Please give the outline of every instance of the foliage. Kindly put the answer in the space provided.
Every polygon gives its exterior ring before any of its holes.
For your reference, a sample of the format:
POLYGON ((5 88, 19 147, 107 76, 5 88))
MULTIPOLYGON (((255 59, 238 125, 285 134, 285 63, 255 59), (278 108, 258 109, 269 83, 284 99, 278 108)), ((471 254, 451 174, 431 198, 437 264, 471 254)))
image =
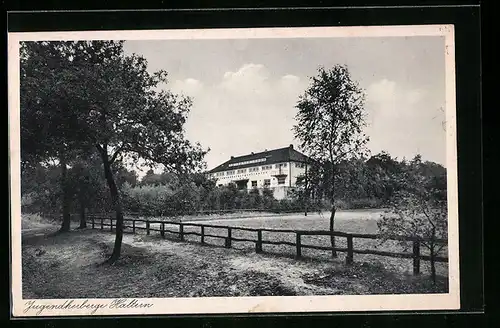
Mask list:
POLYGON ((61 185, 59 180, 60 174, 60 167, 53 165, 46 165, 38 164, 35 166, 26 166, 21 176, 21 181, 22 211, 30 213, 53 213, 54 209, 61 207, 62 194, 61 185))
MULTIPOLYGON (((95 156, 87 159, 75 160, 73 165, 68 169, 68 192, 72 213, 76 212, 82 204, 88 212, 99 213, 109 212, 113 210, 112 204, 108 189, 103 178, 103 165, 99 158, 95 156)), ((21 185, 22 209, 23 213, 44 213, 51 216, 58 216, 54 211, 61 206, 62 198, 62 193, 60 181, 61 169, 59 165, 45 165, 39 164, 34 167, 27 166, 21 176, 21 185)), ((123 167, 116 167, 116 178, 118 187, 121 188, 126 183, 130 186, 136 186, 137 175, 134 171, 130 171, 123 167)))
MULTIPOLYGON (((147 69, 147 62, 143 57, 135 55, 125 55, 122 41, 60 41, 54 42, 26 42, 22 44, 21 60, 28 63, 22 72, 22 106, 27 118, 22 130, 30 156, 25 157, 39 159, 52 154, 60 155, 70 149, 77 151, 97 151, 103 163, 103 170, 117 218, 116 240, 111 262, 119 257, 123 232, 123 219, 120 195, 113 170, 114 165, 128 159, 134 162, 142 160, 149 165, 160 164, 174 171, 185 172, 203 168, 202 161, 205 152, 198 143, 194 145, 185 139, 183 126, 191 105, 191 99, 178 96, 162 88, 167 82, 165 71, 150 73, 147 69), (41 144, 34 143, 37 139, 44 140, 41 144), (45 76, 50 77, 47 86, 45 76)), ((63 162, 63 177, 66 166, 63 162)))
POLYGON ((441 166, 422 163, 420 155, 416 155, 403 170, 398 180, 401 185, 401 190, 396 193, 391 203, 391 207, 378 223, 380 236, 399 235, 417 237, 421 239, 421 244, 428 249, 431 257, 431 277, 434 282, 436 278, 434 258, 446 247, 446 243, 442 244, 437 243, 437 239, 447 240, 447 212, 446 189, 446 176, 441 166))
MULTIPOLYGON (((209 210, 213 211, 235 209, 260 209, 279 212, 286 209, 298 212, 307 211, 312 212, 329 210, 331 206, 330 200, 306 194, 304 179, 299 179, 297 186, 289 194, 291 203, 279 202, 274 198, 272 189, 250 190, 248 194, 239 191, 234 185, 217 187, 214 181, 199 173, 182 176, 167 172, 156 174, 151 170, 138 183, 136 173, 123 167, 115 167, 117 184, 123 196, 123 203, 125 211, 150 215, 175 215, 209 210), (181 203, 180 198, 182 193, 190 202, 181 203), (168 190, 169 198, 164 198, 164 190, 168 190), (194 199, 200 202, 194 205, 194 199), (182 187, 187 183, 190 187, 182 187), (181 194, 180 188, 184 188, 181 194)), ((392 207, 396 191, 404 191, 406 178, 401 173, 407 169, 408 163, 391 157, 384 151, 394 165, 395 169, 388 170, 371 159, 378 158, 380 153, 365 161, 351 160, 340 166, 338 172, 335 205, 338 210, 392 207), (385 178, 371 181, 379 175, 385 178), (387 193, 379 190, 394 190, 387 193)), ((60 192, 58 181, 60 168, 56 166, 40 166, 28 169, 22 175, 23 212, 51 212, 60 202, 60 192)), ((105 212, 112 211, 111 200, 102 176, 102 163, 98 160, 84 162, 84 172, 91 171, 90 177, 82 178, 75 173, 76 165, 69 169, 70 184, 77 186, 80 181, 91 185, 82 187, 91 198, 87 206, 88 212, 105 212), (97 178, 101 183, 95 185, 97 178)), ((420 173, 437 186, 432 189, 438 191, 435 197, 446 198, 446 171, 441 165, 431 162, 420 162, 420 173)), ((76 193, 72 192, 72 209, 76 209, 76 193)))
MULTIPOLYGON (((329 70, 319 67, 317 76, 312 77, 310 85, 303 95, 299 99, 297 105, 296 124, 293 129, 296 138, 301 142, 300 146, 314 162, 310 175, 312 182, 309 186, 319 188, 315 193, 321 193, 331 201, 332 206, 330 218, 330 231, 334 231, 336 183, 335 181, 337 173, 336 167, 342 162, 349 159, 364 156, 366 150, 365 146, 368 140, 363 131, 365 125, 364 116, 364 102, 365 96, 363 91, 351 77, 347 67, 343 65, 336 65, 329 70)), ((331 236, 332 255, 336 257, 335 244, 335 238, 331 236)))
MULTIPOLYGON (((200 174, 192 174, 187 176, 171 179, 167 182, 158 184, 156 179, 148 179, 149 184, 143 179, 139 185, 135 187, 126 184, 122 190, 124 206, 127 211, 146 215, 159 216, 173 216, 191 214, 206 211, 222 211, 248 209, 264 210, 274 212, 302 212, 304 204, 300 199, 293 198, 278 201, 274 198, 272 189, 251 189, 247 191, 240 190, 233 184, 225 186, 216 186, 213 181, 200 174)), ((311 208, 316 209, 315 204, 311 204, 311 208)), ((166 174, 157 174, 158 177, 166 174)))
POLYGON ((73 104, 67 92, 71 91, 68 87, 77 83, 76 68, 69 59, 64 56, 65 42, 22 42, 20 49, 20 93, 21 157, 23 167, 28 164, 37 165, 37 163, 44 162, 63 157, 73 157, 77 153, 82 156, 82 150, 89 150, 79 139, 80 132, 77 125, 77 116, 72 109, 73 104))
POLYGON ((329 70, 319 67, 317 76, 311 78, 311 84, 304 94, 300 97, 296 107, 298 111, 296 115, 296 124, 293 129, 296 137, 300 140, 302 148, 313 160, 310 176, 313 180, 316 176, 316 183, 310 184, 319 186, 325 195, 333 200, 335 195, 335 184, 336 166, 345 160, 358 157, 365 154, 365 145, 368 139, 361 130, 365 127, 364 114, 364 94, 355 81, 353 81, 347 67, 339 64, 329 70))

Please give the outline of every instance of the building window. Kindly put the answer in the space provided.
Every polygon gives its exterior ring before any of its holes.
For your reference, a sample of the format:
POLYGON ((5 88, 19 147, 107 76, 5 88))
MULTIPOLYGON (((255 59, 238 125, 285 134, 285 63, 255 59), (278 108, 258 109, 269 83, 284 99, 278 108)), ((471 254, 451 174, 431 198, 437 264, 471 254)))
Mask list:
POLYGON ((305 166, 305 164, 303 163, 295 163, 295 167, 298 168, 304 168, 305 166))
POLYGON ((278 183, 278 185, 282 185, 285 184, 286 178, 286 177, 279 176, 281 177, 277 177, 278 183))
POLYGON ((269 187, 271 183, 271 180, 269 179, 264 179, 264 187, 269 187))
POLYGON ((264 162, 268 159, 264 158, 259 158, 261 159, 258 159, 246 161, 235 163, 230 163, 229 165, 230 167, 235 166, 239 166, 248 164, 252 164, 257 163, 264 162))
POLYGON ((251 186, 253 187, 257 187, 257 181, 251 181, 251 186))
POLYGON ((259 171, 259 167, 251 167, 253 168, 249 168, 250 173, 251 172, 255 172, 259 171))
POLYGON ((231 171, 227 171, 226 174, 228 176, 236 174, 235 173, 235 171, 233 170, 231 171))
POLYGON ((265 165, 267 166, 262 166, 262 170, 268 170, 272 169, 272 165, 265 165))
POLYGON ((238 174, 245 173, 246 173, 246 169, 238 169, 237 172, 238 174))

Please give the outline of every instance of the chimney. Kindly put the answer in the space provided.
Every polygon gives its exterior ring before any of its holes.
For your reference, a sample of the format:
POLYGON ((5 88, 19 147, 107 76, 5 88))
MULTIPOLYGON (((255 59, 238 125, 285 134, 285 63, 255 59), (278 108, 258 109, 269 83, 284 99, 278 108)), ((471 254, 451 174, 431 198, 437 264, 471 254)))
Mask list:
POLYGON ((234 159, 234 156, 231 156, 230 159, 234 159))
POLYGON ((289 148, 292 149, 294 148, 292 143, 291 145, 290 143, 289 148))
POLYGON ((254 155, 254 152, 251 152, 251 155, 254 155))

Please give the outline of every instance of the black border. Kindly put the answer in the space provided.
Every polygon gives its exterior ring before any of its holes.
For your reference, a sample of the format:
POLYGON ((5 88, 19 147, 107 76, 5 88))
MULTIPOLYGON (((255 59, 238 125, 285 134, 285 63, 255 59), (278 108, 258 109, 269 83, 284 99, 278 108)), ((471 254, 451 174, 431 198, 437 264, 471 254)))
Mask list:
MULTIPOLYGON (((31 31, 48 31, 132 29, 267 27, 382 25, 435 24, 455 24, 457 117, 459 188, 460 264, 461 312, 476 312, 465 321, 483 317, 479 314, 484 310, 483 287, 483 243, 482 174, 480 62, 480 8, 476 6, 446 7, 365 8, 268 9, 196 10, 141 11, 55 12, 8 12, 8 32, 31 31)), ((292 315, 296 323, 317 324, 325 323, 325 314, 302 314, 291 314, 251 315, 253 323, 264 324, 272 315, 286 325, 292 315)), ((398 312, 369 313, 376 324, 403 325, 415 320, 414 315, 398 312)), ((364 326, 366 317, 359 313, 340 313, 333 313, 334 319, 340 324, 345 318, 364 326)), ((204 326, 212 322, 241 324, 243 319, 236 315, 215 315, 204 326)), ((449 324, 454 321, 451 316, 441 315, 433 323, 449 324)), ((194 315, 180 321, 195 322, 204 316, 194 315)), ((430 315, 419 316, 420 324, 430 323, 430 315)), ((70 320, 71 325, 88 324, 88 320, 70 320)), ((111 317, 101 317, 106 319, 102 322, 107 326, 115 322, 111 317)), ((138 323, 136 318, 128 318, 128 324, 138 323)), ((52 322, 67 322, 68 319, 51 319, 52 322)), ((438 310, 424 313, 443 313, 438 310)), ((168 319, 168 324, 173 324, 173 319, 168 319)))

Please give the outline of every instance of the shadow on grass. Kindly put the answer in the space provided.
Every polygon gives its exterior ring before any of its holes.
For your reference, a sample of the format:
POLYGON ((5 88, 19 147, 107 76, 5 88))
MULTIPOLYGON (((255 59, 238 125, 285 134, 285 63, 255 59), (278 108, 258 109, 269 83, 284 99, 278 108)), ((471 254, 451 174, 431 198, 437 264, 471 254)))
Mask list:
POLYGON ((96 263, 95 267, 110 266, 116 267, 135 266, 148 265, 153 264, 152 256, 151 252, 144 248, 133 246, 126 243, 122 243, 121 251, 121 255, 118 260, 114 261, 109 261, 113 252, 114 242, 105 242, 101 241, 96 243, 97 248, 99 248, 103 257, 106 258, 103 262, 96 263))
POLYGON ((414 275, 407 273, 396 273, 385 269, 382 264, 377 262, 371 263, 363 262, 361 263, 355 263, 348 265, 340 266, 326 270, 323 275, 314 277, 304 276, 304 282, 318 286, 329 287, 337 287, 342 284, 356 283, 367 287, 365 291, 366 294, 404 294, 427 293, 444 293, 448 292, 448 281, 446 277, 438 276, 435 285, 431 280, 429 275, 414 275))

